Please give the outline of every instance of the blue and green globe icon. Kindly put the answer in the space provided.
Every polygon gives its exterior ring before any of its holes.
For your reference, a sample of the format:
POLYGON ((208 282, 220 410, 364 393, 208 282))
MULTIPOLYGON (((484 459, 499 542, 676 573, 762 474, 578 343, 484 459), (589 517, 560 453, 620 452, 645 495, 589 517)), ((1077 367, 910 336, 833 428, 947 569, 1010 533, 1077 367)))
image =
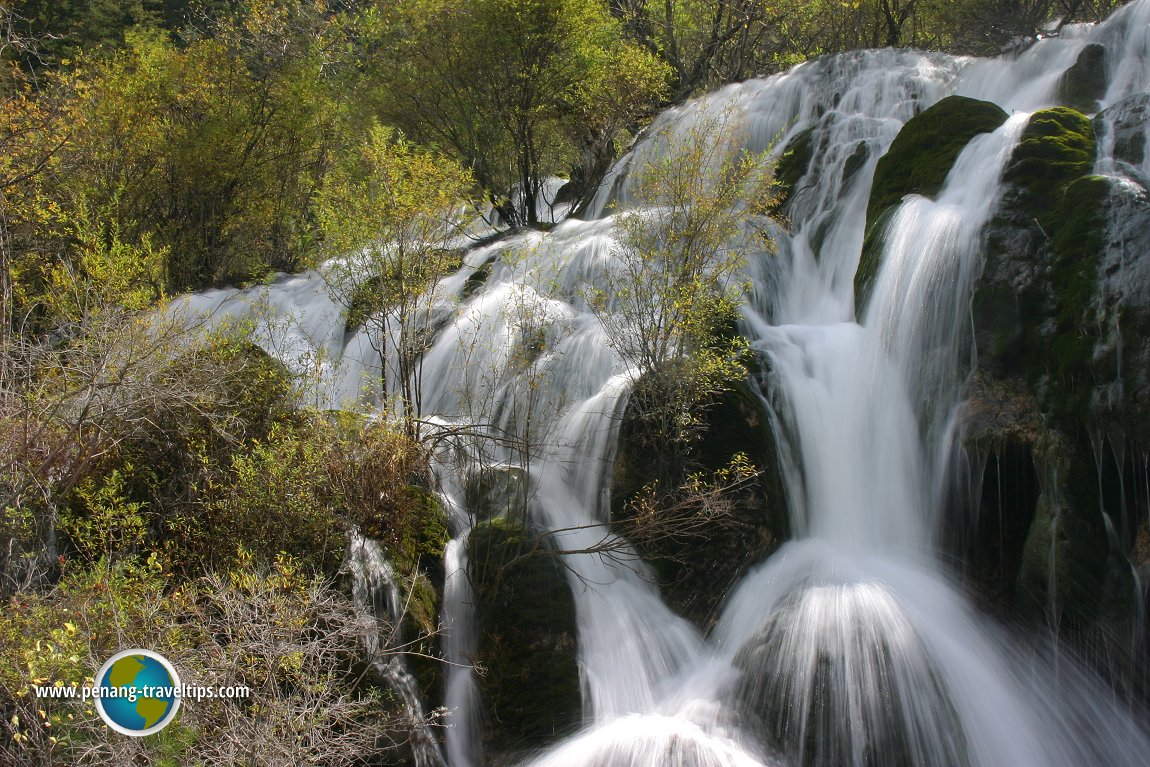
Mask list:
POLYGON ((120 652, 111 657, 100 669, 96 676, 95 686, 99 689, 99 695, 95 700, 97 712, 108 726, 119 733, 131 736, 145 736, 159 731, 169 724, 179 708, 180 698, 177 692, 180 686, 179 677, 170 663, 162 656, 154 651, 136 648, 120 652))

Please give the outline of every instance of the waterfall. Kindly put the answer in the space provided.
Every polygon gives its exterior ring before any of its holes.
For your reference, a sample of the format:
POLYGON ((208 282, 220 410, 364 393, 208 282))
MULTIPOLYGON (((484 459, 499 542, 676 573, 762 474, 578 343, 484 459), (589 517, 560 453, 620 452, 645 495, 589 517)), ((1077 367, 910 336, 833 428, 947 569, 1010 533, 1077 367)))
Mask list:
POLYGON ((403 644, 400 630, 404 609, 394 571, 378 544, 354 530, 349 533, 348 565, 352 578, 353 594, 357 607, 371 627, 365 636, 365 649, 374 667, 403 702, 405 716, 410 720, 414 735, 411 744, 415 767, 443 767, 444 761, 423 710, 415 679, 408 670, 402 654, 392 649, 403 644))
MULTIPOLYGON (((517 233, 469 250, 459 271, 440 282, 437 340, 424 357, 424 414, 442 430, 485 430, 489 436, 439 449, 434 468, 452 520, 443 613, 449 717, 445 749, 452 767, 484 764, 477 681, 469 664, 477 646, 467 540, 479 521, 464 500, 467 481, 480 472, 522 470, 528 490, 524 514, 564 564, 575 603, 583 729, 525 763, 549 767, 610 764, 640 766, 937 764, 978 766, 1143 764, 1150 749, 1147 729, 1107 695, 1099 681, 1056 650, 1034 649, 981 614, 946 575, 935 548, 963 386, 975 358, 968 311, 983 259, 983 233, 1002 192, 1002 174, 1031 111, 1054 104, 1059 77, 1089 44, 1103 44, 1110 53, 1110 85, 1099 106, 1108 106, 1150 87, 1145 62, 1150 41, 1150 0, 1138 0, 1098 26, 1074 26, 1010 59, 975 59, 908 51, 861 51, 820 58, 769 78, 732 85, 661 115, 641 142, 610 171, 585 221, 566 220, 550 231, 517 233), (615 355, 589 301, 588 289, 607 289, 614 261, 614 212, 637 204, 630 170, 663 156, 667 137, 690 135, 691 126, 716 114, 736 114, 745 147, 780 154, 791 140, 809 131, 813 159, 795 186, 774 253, 756 253, 747 265, 742 331, 768 365, 761 389, 773 414, 794 539, 747 573, 729 594, 717 625, 706 635, 667 606, 648 567, 608 527, 610 470, 632 373, 615 355), (935 199, 908 195, 886 224, 881 263, 866 307, 856 307, 854 289, 874 168, 907 120, 951 93, 992 101, 1014 114, 1002 127, 967 144, 935 199)), ((184 299, 182 308, 220 318, 259 317, 261 343, 291 366, 319 370, 316 404, 333 407, 355 400, 371 370, 367 328, 345 333, 341 314, 323 289, 322 271, 282 278, 262 289, 213 291, 184 299)), ((1100 173, 1148 172, 1100 162, 1100 173)), ((361 543, 358 569, 378 570, 361 543)))

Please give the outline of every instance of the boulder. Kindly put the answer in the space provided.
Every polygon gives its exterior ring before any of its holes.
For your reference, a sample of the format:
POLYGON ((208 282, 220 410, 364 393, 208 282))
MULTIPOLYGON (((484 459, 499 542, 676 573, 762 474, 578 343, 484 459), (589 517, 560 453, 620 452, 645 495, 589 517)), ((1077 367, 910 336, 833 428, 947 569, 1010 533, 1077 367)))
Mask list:
POLYGON ((486 724, 485 745, 490 754, 503 757, 545 747, 580 727, 582 712, 576 638, 577 631, 574 600, 563 567, 539 537, 520 522, 501 517, 477 524, 468 538, 469 569, 474 591, 477 634, 477 663, 483 670, 477 677, 486 724))
POLYGON ((799 767, 834 767, 851 764, 909 767, 928 764, 967 765, 971 762, 965 736, 942 672, 894 597, 878 583, 822 583, 812 581, 801 584, 773 610, 758 632, 739 650, 734 663, 742 673, 734 695, 742 716, 757 725, 747 729, 763 734, 763 750, 783 755, 782 763, 799 767))
POLYGON ((866 238, 855 280, 856 306, 863 307, 879 269, 881 258, 881 231, 889 217, 907 194, 916 194, 932 197, 938 194, 959 154, 976 135, 992 132, 1005 122, 1008 115, 995 104, 952 94, 918 114, 906 123, 876 167, 867 209, 866 238))
MULTIPOLYGON (((769 411, 746 382, 719 396, 700 412, 701 432, 684 457, 654 459, 659 447, 652 445, 633 403, 629 404, 623 416, 612 479, 612 517, 617 530, 630 540, 657 574, 665 599, 675 610, 706 630, 712 625, 730 588, 749 567, 764 559, 789 537, 787 512, 769 411), (700 521, 703 534, 679 534, 692 526, 692 518, 678 518, 669 524, 671 535, 646 535, 650 528, 633 503, 649 488, 678 488, 692 481, 692 477, 712 477, 729 467, 739 453, 761 474, 731 495, 729 512, 700 521)), ((673 492, 659 499, 669 501, 679 497, 673 492)), ((707 515, 702 508, 687 514, 707 515)), ((660 530, 660 519, 652 522, 660 530)))
POLYGON ((1150 119, 1150 94, 1140 93, 1118 102, 1093 117, 1095 133, 1100 137, 1109 134, 1112 146, 1111 153, 1115 161, 1126 166, 1124 170, 1128 171, 1141 165, 1146 160, 1147 124, 1150 119))
POLYGON ((1092 113, 1097 111, 1100 100, 1105 96, 1108 84, 1106 63, 1107 55, 1105 47, 1097 43, 1091 43, 1086 45, 1077 58, 1076 63, 1066 70, 1060 79, 1058 86, 1058 95, 1061 103, 1083 112, 1092 113))
POLYGON ((465 503, 468 510, 478 522, 483 522, 499 517, 506 517, 512 519, 523 519, 526 515, 528 496, 528 478, 525 470, 515 467, 483 467, 469 475, 464 488, 465 503))

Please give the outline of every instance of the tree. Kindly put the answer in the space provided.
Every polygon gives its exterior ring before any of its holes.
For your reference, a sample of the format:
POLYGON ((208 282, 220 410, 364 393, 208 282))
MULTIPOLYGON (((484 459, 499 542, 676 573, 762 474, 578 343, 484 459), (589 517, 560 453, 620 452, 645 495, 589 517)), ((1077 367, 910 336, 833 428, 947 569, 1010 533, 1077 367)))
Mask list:
POLYGON ((941 2, 933 0, 923 10, 936 32, 931 38, 934 44, 971 52, 994 54, 1022 39, 1034 40, 1039 33, 1047 34, 1067 23, 1082 21, 1101 21, 1127 0, 961 0, 957 2, 941 2))
POLYGON ((0 370, 0 385, 7 382, 9 352, 18 305, 24 291, 17 278, 21 271, 35 271, 28 262, 27 254, 17 252, 23 224, 37 225, 43 221, 44 213, 38 190, 38 179, 66 141, 65 119, 58 100, 42 98, 38 90, 38 83, 25 69, 30 62, 39 62, 41 40, 21 32, 23 19, 15 13, 11 2, 3 1, 0 5, 0 63, 5 69, 0 86, 0 354, 4 358, 0 370))
POLYGON ((374 127, 361 146, 329 173, 318 199, 318 215, 327 250, 334 258, 323 269, 332 297, 346 308, 349 330, 367 325, 369 339, 379 359, 380 390, 383 395, 397 394, 404 423, 411 437, 419 437, 418 417, 422 406, 422 355, 430 343, 437 281, 459 265, 459 254, 450 246, 454 231, 450 220, 466 202, 471 176, 452 160, 419 148, 388 128, 374 127))
POLYGON ((428 0, 394 9, 384 25, 380 48, 393 50, 380 63, 385 90, 380 105, 385 117, 425 144, 440 146, 468 168, 506 222, 533 225, 541 221, 538 199, 545 176, 604 163, 586 161, 581 152, 589 144, 595 152, 613 148, 617 133, 633 124, 659 98, 665 73, 656 60, 623 39, 621 25, 611 16, 602 0, 428 0))
POLYGON ((675 102, 686 98, 702 88, 756 75, 759 49, 771 30, 786 14, 774 3, 763 0, 672 0, 661 3, 649 3, 645 0, 615 0, 612 7, 623 21, 629 35, 651 53, 667 63, 672 73, 672 94, 675 102))
MULTIPOLYGON (((87 210, 97 211, 105 243, 167 252, 163 288, 175 292, 262 278, 272 271, 302 269, 314 244, 313 196, 332 157, 346 138, 350 102, 335 98, 343 20, 308 0, 280 3, 250 0, 237 15, 219 21, 207 36, 180 48, 158 32, 130 31, 125 47, 105 59, 83 59, 58 79, 67 98, 70 141, 56 159, 47 196, 60 210, 65 224, 87 210)), ((69 236, 51 257, 79 270, 69 236)))
POLYGON ((630 182, 637 207, 617 214, 616 264, 605 291, 593 297, 593 304, 610 337, 610 342, 629 369, 633 383, 632 400, 649 427, 646 431, 652 447, 671 458, 694 437, 698 407, 745 375, 746 341, 736 332, 737 312, 743 289, 738 276, 751 249, 770 247, 765 237, 766 212, 774 198, 771 170, 763 155, 736 149, 738 136, 730 114, 702 118, 682 135, 662 134, 650 139, 663 146, 630 182))

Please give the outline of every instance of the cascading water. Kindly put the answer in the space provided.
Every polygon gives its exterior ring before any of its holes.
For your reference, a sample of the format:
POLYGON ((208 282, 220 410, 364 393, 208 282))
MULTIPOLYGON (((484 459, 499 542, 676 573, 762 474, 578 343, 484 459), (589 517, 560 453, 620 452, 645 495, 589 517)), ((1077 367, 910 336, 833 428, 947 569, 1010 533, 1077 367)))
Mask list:
MULTIPOLYGON (((1012 60, 976 60, 907 51, 864 51, 823 58, 769 79, 737 84, 660 116, 651 135, 684 135, 709 113, 737 114, 749 149, 761 149, 809 130, 815 158, 791 194, 788 230, 778 232, 777 251, 750 259, 743 329, 771 371, 760 384, 773 411, 795 540, 747 574, 732 591, 717 625, 707 637, 669 608, 625 541, 605 539, 617 556, 602 557, 610 465, 630 379, 586 300, 587 286, 605 289, 614 262, 612 208, 635 204, 628 170, 658 157, 665 143, 643 141, 612 172, 591 209, 597 220, 564 222, 549 233, 521 233, 469 252, 460 271, 440 284, 438 316, 447 318, 424 362, 424 412, 444 428, 493 427, 491 439, 439 451, 437 471, 456 537, 447 548, 444 623, 450 717, 446 753, 452 767, 483 764, 476 687, 467 663, 475 648, 467 542, 475 519, 463 500, 465 479, 479 470, 521 469, 528 479, 530 521, 564 558, 576 604, 585 729, 532 761, 539 765, 1005 765, 1144 765, 1150 746, 1147 731, 1070 660, 1028 648, 978 614, 941 571, 934 550, 957 411, 974 352, 967 314, 981 265, 983 229, 1001 193, 1001 174, 1031 110, 1051 104, 1059 77, 1089 43, 1107 45, 1113 76, 1103 106, 1147 89, 1150 0, 1140 0, 1097 27, 1070 27, 1012 60), (990 100, 1017 114, 996 131, 976 137, 962 152, 936 199, 908 196, 888 223, 882 261, 866 308, 854 306, 854 284, 874 166, 908 118, 952 92, 990 100)), ((191 310, 243 317, 262 301, 280 321, 261 325, 266 346, 291 364, 313 364, 325 374, 317 402, 336 406, 355 398, 372 367, 364 329, 346 339, 341 314, 324 292, 321 274, 281 279, 261 292, 214 291, 187 299, 191 310)), ((1148 171, 1109 163, 1098 170, 1114 174, 1148 171)))
POLYGON ((393 646, 402 645, 402 641, 390 641, 398 637, 404 609, 394 571, 378 544, 354 530, 349 533, 348 564, 353 583, 353 594, 358 608, 371 626, 365 637, 365 649, 374 667, 403 702, 405 715, 410 719, 414 735, 411 746, 415 767, 443 767, 444 762, 422 708, 415 680, 407 669, 403 655, 389 650, 393 646))

